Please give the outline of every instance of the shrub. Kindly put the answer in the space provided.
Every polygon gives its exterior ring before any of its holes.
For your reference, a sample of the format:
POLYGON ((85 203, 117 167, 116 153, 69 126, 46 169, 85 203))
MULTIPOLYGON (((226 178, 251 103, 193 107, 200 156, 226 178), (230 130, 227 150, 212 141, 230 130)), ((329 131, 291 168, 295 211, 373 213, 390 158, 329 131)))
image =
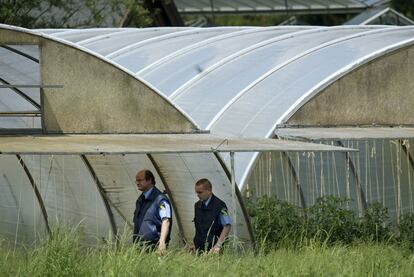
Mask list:
POLYGON ((392 232, 392 227, 389 218, 388 209, 384 207, 379 203, 373 203, 368 205, 367 209, 365 210, 364 215, 361 219, 360 222, 361 240, 369 242, 367 241, 385 242, 393 237, 392 232))
POLYGON ((287 202, 281 201, 275 198, 263 197, 256 202, 254 210, 250 209, 251 214, 253 217, 253 225, 257 240, 262 247, 269 248, 273 248, 278 246, 283 243, 286 244, 296 244, 302 235, 304 223, 303 218, 300 214, 300 210, 295 206, 287 202))
POLYGON ((412 214, 406 214, 401 216, 399 226, 399 242, 403 245, 407 247, 412 250, 414 250, 414 214, 410 213, 412 214))
MULTIPOLYGON (((249 213, 252 218, 253 225, 259 245, 273 248, 282 246, 295 247, 302 245, 306 241, 318 244, 349 244, 355 242, 388 242, 395 239, 395 231, 398 231, 397 227, 392 225, 389 217, 388 210, 379 203, 370 204, 364 212, 364 217, 358 218, 355 213, 347 208, 350 200, 333 196, 325 196, 317 199, 315 204, 304 210, 290 203, 273 198, 267 197, 258 198, 255 202, 247 200, 249 213)), ((401 220, 399 240, 414 249, 414 215, 405 215, 401 220)))
POLYGON ((336 243, 351 243, 354 239, 360 235, 356 218, 354 213, 346 208, 349 200, 331 196, 323 196, 325 197, 318 198, 315 204, 307 209, 306 214, 307 214, 306 229, 308 238, 314 238, 325 241, 329 244, 336 243))

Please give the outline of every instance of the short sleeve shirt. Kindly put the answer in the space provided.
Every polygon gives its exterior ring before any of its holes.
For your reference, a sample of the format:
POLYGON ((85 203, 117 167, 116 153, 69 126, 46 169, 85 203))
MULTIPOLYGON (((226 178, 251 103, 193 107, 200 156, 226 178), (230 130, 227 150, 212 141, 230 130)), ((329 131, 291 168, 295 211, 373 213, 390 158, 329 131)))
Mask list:
MULTIPOLYGON (((166 218, 170 219, 171 217, 171 207, 167 200, 163 199, 163 201, 162 199, 158 208, 160 218, 162 219, 166 218)), ((145 192, 144 193, 144 197, 147 198, 151 193, 153 189, 154 188, 152 188, 145 192)))
POLYGON ((164 199, 162 200, 161 200, 159 208, 159 215, 161 219, 167 218, 170 219, 171 217, 171 208, 169 202, 164 199))
MULTIPOLYGON (((220 211, 219 218, 220 225, 224 226, 227 225, 231 225, 231 219, 229 215, 228 210, 227 208, 224 208, 220 211)), ((205 207, 206 206, 210 203, 211 199, 211 196, 209 199, 204 202, 205 207)))

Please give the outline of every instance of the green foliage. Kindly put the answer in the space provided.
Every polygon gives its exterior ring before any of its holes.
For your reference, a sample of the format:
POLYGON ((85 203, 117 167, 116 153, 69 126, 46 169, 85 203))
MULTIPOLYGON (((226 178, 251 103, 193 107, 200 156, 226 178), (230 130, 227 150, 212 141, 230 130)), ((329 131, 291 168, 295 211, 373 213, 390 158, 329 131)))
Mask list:
POLYGON ((27 1, 9 1, 5 0, 7 1, 2 1, 0 11, 0 23, 11 24, 15 22, 20 22, 16 25, 26 26, 33 21, 32 16, 28 15, 29 11, 35 8, 40 5, 41 0, 27 1), (14 21, 13 18, 17 18, 14 21))
POLYGON ((414 263, 414 255, 406 250, 397 247, 381 244, 362 244, 350 246, 343 246, 321 247, 317 245, 310 245, 297 249, 289 249, 283 248, 256 255, 252 252, 242 253, 224 253, 220 255, 193 255, 178 249, 167 251, 166 255, 161 257, 155 253, 144 251, 132 245, 128 245, 123 242, 119 244, 110 241, 102 247, 90 249, 81 247, 78 243, 77 232, 65 231, 53 231, 55 238, 45 241, 44 245, 34 249, 22 249, 14 253, 0 248, 0 270, 1 276, 181 276, 318 276, 411 276, 414 263))
POLYGON ((305 14, 303 15, 297 15, 296 17, 299 22, 305 22, 307 26, 308 25, 321 26, 332 26, 341 25, 345 22, 352 18, 355 15, 349 14, 305 14))
POLYGON ((83 271, 81 251, 79 241, 79 235, 75 230, 69 231, 64 228, 58 228, 53 230, 49 239, 43 241, 42 245, 33 251, 33 252, 30 256, 30 262, 26 271, 34 276, 76 276, 83 271))
POLYGON ((142 27, 149 26, 153 23, 152 16, 150 12, 144 5, 144 0, 112 0, 112 6, 111 4, 112 11, 122 15, 123 19, 121 20, 121 24, 114 23, 113 25, 119 25, 123 24, 124 26, 137 27, 142 27))
MULTIPOLYGON (((214 26, 273 26, 278 25, 290 17, 286 15, 259 14, 255 15, 248 14, 244 15, 226 15, 218 14, 213 16, 210 14, 204 14, 203 18, 207 21, 209 25, 214 26)), ((188 15, 183 15, 183 21, 188 23, 189 22, 193 22, 200 18, 200 16, 188 15)))
POLYGON ((301 237, 304 224, 303 218, 300 214, 299 208, 289 203, 273 198, 263 197, 257 201, 253 210, 251 205, 250 210, 254 218, 253 224, 257 240, 259 242, 263 243, 262 247, 266 247, 268 245, 280 244, 287 241, 290 243, 301 237))
POLYGON ((60 28, 110 26, 118 26, 122 24, 126 14, 130 19, 130 26, 147 26, 152 22, 148 14, 148 11, 143 7, 142 0, 138 1, 130 0, 110 0, 106 1, 96 0, 87 0, 83 1, 73 0, 21 0, 17 1, 9 0, 5 0, 1 2, 0 15, 0 23, 30 28, 60 28))
POLYGON ((254 229, 259 246, 264 250, 283 247, 295 249, 309 245, 330 246, 337 244, 350 244, 362 242, 369 243, 396 243, 400 245, 402 241, 414 249, 414 216, 406 215, 401 219, 399 229, 391 224, 389 217, 388 210, 378 203, 369 204, 362 217, 357 217, 354 212, 348 209, 349 200, 331 196, 325 196, 316 200, 315 204, 309 207, 302 212, 300 208, 275 198, 264 197, 258 199, 254 202, 248 202, 249 213, 252 219, 254 229))
POLYGON ((390 225, 388 210, 379 203, 371 203, 364 212, 364 216, 360 221, 360 226, 361 238, 365 241, 377 241, 386 242, 393 237, 391 223, 390 225))
POLYGON ((86 248, 80 245, 82 230, 72 230, 59 228, 52 231, 52 236, 46 239, 36 248, 9 250, 5 248, 4 243, 0 245, 0 276, 195 276, 246 276, 251 275, 274 276, 411 276, 414 265, 414 215, 404 215, 400 220, 399 229, 391 229, 387 210, 379 204, 373 204, 368 207, 363 217, 359 218, 346 210, 347 200, 329 196, 321 198, 303 214, 299 208, 275 198, 264 197, 249 205, 249 211, 253 217, 257 238, 264 241, 265 249, 256 254, 251 251, 224 251, 222 255, 192 255, 181 249, 169 249, 165 255, 161 257, 147 249, 132 245, 129 232, 121 233, 116 240, 110 237, 97 248, 86 248), (393 231, 400 233, 396 240, 390 240, 393 231), (353 237, 352 241, 344 238, 345 234, 353 237))
POLYGON ((11 251, 8 247, 4 245, 4 241, 0 238, 0 276, 12 276, 16 275, 17 270, 15 269, 19 268, 21 262, 24 257, 24 255, 20 255, 20 251, 19 253, 11 251), (18 254, 19 256, 15 255, 18 254))
POLYGON ((399 12, 403 13, 406 16, 414 20, 414 0, 391 0, 391 4, 390 2, 391 7, 392 7, 399 12))
POLYGON ((414 250, 414 214, 407 214, 401 216, 399 224, 399 240, 401 244, 407 246, 409 249, 414 250))
MULTIPOLYGON (((260 13, 258 14, 243 14, 245 15, 231 14, 227 15, 219 14, 212 15, 211 13, 204 13, 203 18, 212 26, 276 26, 294 17, 296 20, 296 24, 300 25, 331 26, 340 25, 352 18, 355 15, 349 14, 310 14, 304 15, 282 14, 271 14, 273 13, 265 14, 260 13)), ((183 20, 186 22, 193 22, 200 18, 200 16, 188 15, 183 15, 183 20)))
POLYGON ((219 16, 215 16, 214 18, 210 18, 210 20, 214 25, 223 26, 271 26, 278 25, 289 17, 285 15, 244 15, 240 16, 234 15, 221 15, 219 16))
POLYGON ((349 200, 339 198, 332 196, 326 196, 317 199, 316 203, 307 210, 307 220, 306 224, 307 234, 308 237, 319 237, 319 239, 328 243, 351 243, 359 234, 357 222, 354 213, 347 208, 347 204, 349 200))

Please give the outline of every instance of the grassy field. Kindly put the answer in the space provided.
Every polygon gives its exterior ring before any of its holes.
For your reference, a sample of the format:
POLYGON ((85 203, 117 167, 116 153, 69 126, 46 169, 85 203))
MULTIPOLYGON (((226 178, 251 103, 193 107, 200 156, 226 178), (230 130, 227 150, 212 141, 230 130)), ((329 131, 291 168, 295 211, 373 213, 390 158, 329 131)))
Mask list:
POLYGON ((0 256, 0 276, 412 276, 414 271, 414 254, 407 249, 389 245, 379 244, 364 244, 349 246, 326 246, 309 243, 302 247, 294 250, 285 248, 258 254, 227 251, 221 255, 211 255, 197 256, 178 249, 169 250, 166 255, 161 257, 154 253, 147 253, 143 250, 121 244, 117 246, 109 244, 100 248, 85 248, 80 246, 78 235, 68 232, 56 232, 53 238, 34 249, 2 250, 0 256))

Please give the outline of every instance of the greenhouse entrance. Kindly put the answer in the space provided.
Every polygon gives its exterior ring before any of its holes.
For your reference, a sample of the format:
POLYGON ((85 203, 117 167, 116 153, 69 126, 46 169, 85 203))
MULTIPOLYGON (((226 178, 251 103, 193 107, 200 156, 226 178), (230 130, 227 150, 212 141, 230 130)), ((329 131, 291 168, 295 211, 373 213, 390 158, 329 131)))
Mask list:
POLYGON ((75 226, 80 224, 85 236, 84 243, 94 245, 110 234, 115 235, 130 231, 134 203, 138 195, 133 179, 137 170, 141 168, 148 168, 153 171, 159 188, 165 190, 171 200, 174 212, 173 242, 177 244, 191 239, 193 235, 192 216, 193 205, 196 201, 194 191, 194 183, 198 178, 207 177, 213 181, 215 193, 227 203, 234 221, 233 236, 245 243, 254 243, 254 238, 241 194, 235 182, 234 173, 234 152, 269 151, 308 152, 355 151, 352 149, 318 144, 268 139, 223 138, 207 134, 145 134, 141 135, 54 135, 0 136, 0 160, 3 178, 1 188, 3 201, 1 231, 2 235, 17 243, 29 244, 36 243, 37 239, 50 232, 51 228, 61 225, 75 226), (230 153, 231 159, 230 171, 226 169, 225 163, 218 155, 223 152, 230 153))

